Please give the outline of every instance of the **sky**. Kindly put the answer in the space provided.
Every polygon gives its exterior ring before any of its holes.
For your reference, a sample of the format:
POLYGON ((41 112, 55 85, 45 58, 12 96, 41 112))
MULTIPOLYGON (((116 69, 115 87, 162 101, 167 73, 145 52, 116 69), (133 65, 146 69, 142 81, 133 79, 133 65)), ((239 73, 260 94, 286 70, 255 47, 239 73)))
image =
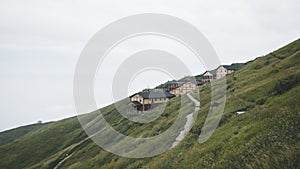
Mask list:
MULTIPOLYGON (((300 15, 299 11, 300 1, 296 0, 288 0, 284 1, 276 0, 254 0, 250 1, 236 0, 219 1, 213 0, 188 0, 184 1, 170 0, 163 1, 159 0, 106 0, 97 1, 83 0, 66 0, 62 1, 50 0, 30 0, 24 1, 18 0, 1 0, 0 5, 0 76, 1 80, 0 87, 0 131, 24 125, 35 123, 40 119, 44 122, 62 119, 67 117, 76 116, 73 100, 73 77, 76 64, 82 50, 92 36, 103 27, 121 18, 135 14, 148 13, 158 13, 171 15, 182 19, 192 24, 203 33, 215 49, 222 64, 230 64, 236 62, 245 62, 268 53, 299 38, 300 32, 300 15)), ((193 55, 177 43, 160 37, 143 37, 129 40, 112 51, 110 55, 112 59, 107 61, 108 66, 100 67, 109 72, 114 68, 118 67, 118 55, 127 56, 138 50, 156 47, 167 50, 180 55, 179 58, 184 61, 195 75, 204 72, 203 68, 197 62, 193 62, 193 55)), ((170 79, 167 75, 157 71, 149 71, 141 75, 137 75, 128 86, 128 93, 136 92, 144 87, 152 87, 170 79)), ((109 94, 95 87, 95 97, 98 101, 99 107, 109 104, 113 101, 109 94)), ((95 86, 104 82, 112 82, 111 76, 98 73, 95 79, 95 86)))

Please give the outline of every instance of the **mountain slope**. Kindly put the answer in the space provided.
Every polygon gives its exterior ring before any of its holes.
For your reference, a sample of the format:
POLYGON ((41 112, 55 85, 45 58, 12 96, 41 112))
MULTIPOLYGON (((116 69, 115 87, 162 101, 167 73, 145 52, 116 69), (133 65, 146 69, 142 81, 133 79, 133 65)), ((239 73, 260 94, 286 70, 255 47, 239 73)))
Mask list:
POLYGON ((42 124, 36 123, 38 124, 27 125, 29 126, 20 127, 13 129, 5 131, 0 134, 0 146, 7 144, 14 141, 15 140, 19 138, 25 136, 23 135, 29 134, 35 131, 40 128, 46 124, 42 124))
MULTIPOLYGON (((197 141, 207 115, 210 104, 210 84, 199 87, 200 93, 201 109, 193 127, 189 133, 181 143, 173 149, 155 157, 140 159, 123 158, 105 151, 92 142, 83 131, 76 117, 63 120, 44 125, 29 134, 23 135, 4 145, 0 145, 0 168, 52 168, 56 167, 61 168, 187 168, 289 168, 299 168, 300 154, 300 112, 300 107, 299 103, 300 95, 300 39, 263 57, 258 58, 253 61, 246 63, 243 69, 227 76, 227 99, 224 114, 217 129, 208 141, 202 144, 197 141), (246 112, 240 115, 236 114, 237 110, 246 112)), ((127 135, 148 137, 165 130, 171 126, 177 116, 180 105, 178 102, 180 98, 175 98, 167 104, 167 108, 158 119, 150 123, 142 124, 131 122, 123 118, 112 105, 106 107, 101 110, 106 120, 117 130, 127 135)), ((193 106, 186 107, 187 112, 192 111, 193 106)), ((0 133, 1 139, 4 133, 0 133)))

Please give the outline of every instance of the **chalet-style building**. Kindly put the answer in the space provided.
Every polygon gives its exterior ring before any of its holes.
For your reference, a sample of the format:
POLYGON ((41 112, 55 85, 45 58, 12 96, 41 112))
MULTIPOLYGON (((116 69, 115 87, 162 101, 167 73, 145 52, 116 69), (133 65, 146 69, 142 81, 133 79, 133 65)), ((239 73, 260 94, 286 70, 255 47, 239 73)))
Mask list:
POLYGON ((130 104, 129 102, 130 110, 128 111, 137 113, 149 110, 150 108, 154 108, 155 107, 159 104, 169 101, 172 98, 176 96, 170 93, 166 90, 162 89, 148 89, 148 90, 141 92, 135 94, 130 96, 130 102, 131 100, 130 104))
POLYGON ((191 81, 185 82, 177 81, 173 81, 168 83, 168 89, 171 94, 173 94, 177 96, 181 94, 184 94, 192 91, 196 89, 198 88, 196 87, 200 85, 203 84, 197 81, 191 81))
POLYGON ((210 70, 212 71, 207 71, 203 73, 202 79, 203 83, 210 82, 216 79, 216 71, 214 70, 210 70))
POLYGON ((204 83, 213 81, 214 80, 219 79, 226 76, 228 74, 230 74, 238 70, 239 68, 240 70, 240 65, 234 64, 232 65, 220 65, 217 69, 209 71, 204 72, 203 75, 202 79, 204 83))
POLYGON ((219 79, 227 75, 228 74, 230 74, 238 70, 239 68, 240 70, 240 66, 236 65, 220 65, 216 70, 216 79, 219 79))

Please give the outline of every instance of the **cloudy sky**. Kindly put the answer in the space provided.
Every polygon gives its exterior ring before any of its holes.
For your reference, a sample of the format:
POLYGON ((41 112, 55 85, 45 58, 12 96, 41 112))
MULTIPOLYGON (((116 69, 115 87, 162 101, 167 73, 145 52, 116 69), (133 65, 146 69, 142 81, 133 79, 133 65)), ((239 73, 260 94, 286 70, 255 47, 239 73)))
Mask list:
MULTIPOLYGON (((254 0, 250 1, 234 0, 221 1, 213 0, 206 1, 196 0, 179 1, 173 0, 147 0, 143 1, 137 0, 103 0, 99 1, 73 0, 56 1, 52 0, 29 0, 25 1, 17 0, 1 0, 0 5, 0 76, 1 80, 0 87, 0 131, 26 124, 34 123, 39 120, 46 121, 56 120, 76 115, 73 105, 72 82, 76 63, 81 51, 91 37, 99 30, 108 24, 123 17, 143 13, 160 13, 175 16, 187 21, 199 29, 208 39, 215 49, 222 64, 229 64, 235 62, 243 62, 251 60, 299 38, 300 32, 300 15, 299 11, 300 1, 296 0, 288 0, 284 1, 276 0, 254 0)), ((160 43, 154 42, 158 39, 147 37, 143 39, 135 39, 119 48, 116 54, 129 55, 133 48, 140 48, 158 44, 166 50, 168 45, 178 49, 175 44, 166 40, 159 40, 160 43)), ((191 69, 193 74, 198 74, 203 71, 197 63, 189 61, 189 54, 182 49, 179 53, 191 69)), ((141 85, 153 86, 168 78, 161 74, 157 81, 143 82, 143 77, 148 76, 149 72, 142 77, 138 77, 132 82, 141 85)), ((95 88, 97 98, 101 101, 98 106, 106 105, 112 100, 95 88)), ((134 92, 139 87, 129 86, 130 92, 134 92)), ((109 62, 114 66, 114 60, 109 62)))

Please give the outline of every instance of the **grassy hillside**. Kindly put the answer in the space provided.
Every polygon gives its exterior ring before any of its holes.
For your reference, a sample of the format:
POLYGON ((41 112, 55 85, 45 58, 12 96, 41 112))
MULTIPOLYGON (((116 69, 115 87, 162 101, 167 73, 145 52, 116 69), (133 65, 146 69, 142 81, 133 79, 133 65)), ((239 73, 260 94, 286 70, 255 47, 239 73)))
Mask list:
MULTIPOLYGON (((193 127, 189 133, 181 143, 173 149, 155 157, 140 159, 123 158, 103 150, 90 140, 83 131, 76 117, 63 120, 41 126, 28 134, 21 135, 0 146, 0 168, 6 169, 33 168, 53 168, 69 155, 70 157, 61 163, 59 168, 126 168, 130 169, 141 168, 178 168, 182 169, 201 168, 300 168, 300 112, 300 107, 299 103, 300 95, 300 39, 286 46, 263 57, 258 58, 253 61, 246 63, 242 69, 227 77, 227 98, 225 111, 218 127, 209 140, 202 144, 197 141, 209 109, 210 103, 210 84, 199 87, 200 93, 201 109, 193 127), (235 113, 239 111, 245 111, 246 113, 239 115, 235 113)), ((106 120, 116 129, 127 135, 135 137, 146 137, 155 135, 157 132, 164 131, 172 125, 177 116, 180 105, 178 101, 180 97, 168 102, 166 109, 158 119, 150 123, 143 124, 131 122, 123 118, 112 105, 106 107, 101 110, 106 120)), ((0 138, 11 137, 6 133, 0 133, 0 138)), ((186 106, 186 112, 192 112, 191 106, 186 106)))
POLYGON ((13 129, 5 131, 0 134, 0 146, 7 144, 27 134, 29 134, 35 131, 40 128, 46 124, 31 124, 33 125, 23 126, 25 127, 20 127, 13 129))

